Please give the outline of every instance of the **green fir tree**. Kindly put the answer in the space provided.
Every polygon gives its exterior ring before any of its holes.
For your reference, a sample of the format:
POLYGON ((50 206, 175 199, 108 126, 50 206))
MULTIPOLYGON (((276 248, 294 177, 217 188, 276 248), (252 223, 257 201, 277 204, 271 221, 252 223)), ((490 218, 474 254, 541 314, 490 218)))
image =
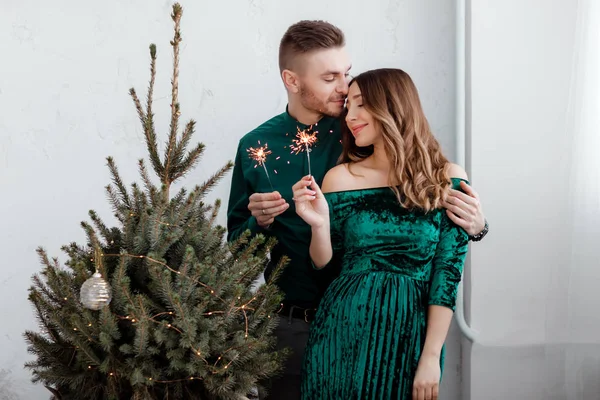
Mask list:
POLYGON ((195 168, 205 148, 202 143, 188 149, 196 124, 191 119, 178 134, 180 107, 178 100, 180 28, 182 6, 174 4, 171 17, 174 23, 172 93, 170 129, 162 158, 159 152, 152 108, 152 101, 156 72, 156 46, 150 45, 151 73, 145 109, 133 88, 129 90, 144 130, 150 164, 161 184, 155 187, 144 160, 138 161, 142 185, 134 183, 129 190, 124 184, 112 158, 107 158, 112 180, 106 191, 119 222, 118 227, 108 228, 94 211, 89 212, 91 223, 81 222, 88 239, 85 247, 74 243, 62 248, 69 257, 63 268, 56 259, 50 259, 42 248, 37 250, 44 269, 34 276, 28 297, 35 309, 42 332, 26 331, 25 336, 34 359, 25 366, 32 371, 34 382, 42 382, 52 393, 52 399, 73 400, 130 399, 238 399, 265 380, 280 371, 285 352, 274 351, 275 314, 283 297, 273 281, 288 260, 282 259, 272 280, 255 288, 255 283, 263 271, 275 241, 260 235, 251 238, 248 232, 232 245, 224 242, 225 229, 215 223, 220 203, 204 204, 205 196, 232 167, 231 162, 220 169, 202 185, 171 194, 172 184, 195 168), (112 289, 112 302, 98 310, 87 309, 80 300, 80 289, 96 270, 100 273, 112 289))

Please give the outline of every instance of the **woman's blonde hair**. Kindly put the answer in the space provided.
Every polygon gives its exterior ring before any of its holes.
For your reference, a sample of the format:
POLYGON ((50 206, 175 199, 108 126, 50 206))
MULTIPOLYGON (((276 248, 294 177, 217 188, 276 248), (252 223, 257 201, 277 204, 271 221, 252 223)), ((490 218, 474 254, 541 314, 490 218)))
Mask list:
MULTIPOLYGON (((350 84, 356 83, 361 91, 363 107, 374 117, 376 127, 381 132, 385 150, 391 163, 389 183, 402 205, 407 208, 420 208, 427 211, 440 207, 442 202, 446 197, 451 184, 448 172, 449 162, 442 152, 439 144, 431 132, 428 122, 424 114, 416 87, 408 74, 400 69, 385 68, 367 71, 353 78, 350 84)), ((345 122, 345 112, 342 121, 342 137, 343 151, 339 161, 351 164, 369 157, 373 152, 373 146, 365 147, 358 147, 345 122)))

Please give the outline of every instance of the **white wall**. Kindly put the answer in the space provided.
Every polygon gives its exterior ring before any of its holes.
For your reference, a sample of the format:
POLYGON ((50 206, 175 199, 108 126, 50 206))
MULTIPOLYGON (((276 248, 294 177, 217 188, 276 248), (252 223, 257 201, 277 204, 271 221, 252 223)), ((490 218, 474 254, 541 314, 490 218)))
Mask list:
POLYGON ((481 344, 473 346, 471 357, 470 398, 474 400, 514 399, 600 399, 600 353, 600 325, 597 321, 599 295, 597 289, 598 275, 597 268, 582 271, 579 265, 571 266, 571 247, 569 225, 569 198, 573 195, 569 179, 569 166, 573 133, 567 123, 567 109, 573 68, 573 49, 578 1, 572 0, 488 1, 470 0, 470 169, 473 182, 482 197, 491 228, 488 238, 471 249, 472 271, 471 310, 472 324, 480 333, 481 344), (576 294, 586 286, 586 276, 589 284, 597 283, 595 292, 587 285, 586 299, 576 294), (568 319, 578 320, 577 332, 568 332, 568 319), (572 270, 579 279, 568 281, 572 270))
MULTIPOLYGON (((127 90, 133 86, 144 96, 148 77, 148 45, 154 41, 158 47, 158 74, 155 102, 159 131, 166 134, 168 126, 171 19, 171 1, 113 0, 96 3, 66 0, 47 2, 28 0, 0 0, 0 181, 3 195, 0 200, 0 252, 3 261, 0 276, 0 400, 49 398, 45 389, 32 386, 22 364, 29 359, 21 333, 36 326, 26 294, 33 274, 41 269, 34 250, 39 244, 63 259, 59 246, 84 238, 78 222, 87 219, 87 209, 94 209, 108 221, 113 221, 103 187, 110 182, 104 157, 113 155, 127 183, 137 179, 136 160, 146 155, 139 123, 127 90)), ((278 0, 252 0, 220 2, 184 1, 180 99, 184 119, 193 118, 199 122, 197 138, 207 145, 208 153, 198 168, 185 180, 187 185, 197 184, 234 156, 237 141, 243 134, 271 116, 284 110, 286 98, 277 74, 277 44, 287 26, 303 18, 330 20, 345 30, 356 73, 372 67, 392 66, 405 68, 416 81, 430 122, 449 156, 453 159, 454 99, 454 2, 424 1, 373 1, 369 7, 362 1, 328 0, 326 8, 322 1, 285 2, 278 0)), ((455 347, 448 362, 446 384, 453 388, 443 399, 457 398, 458 353, 455 347)), ((230 176, 213 193, 226 202, 230 176)))

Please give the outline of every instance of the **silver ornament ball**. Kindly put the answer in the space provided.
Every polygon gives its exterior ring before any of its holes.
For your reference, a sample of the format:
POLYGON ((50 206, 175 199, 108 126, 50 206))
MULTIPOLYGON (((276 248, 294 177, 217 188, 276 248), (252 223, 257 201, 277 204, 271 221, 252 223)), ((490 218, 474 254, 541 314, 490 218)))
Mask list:
POLYGON ((96 272, 93 276, 84 282, 80 290, 80 300, 84 307, 93 310, 99 310, 109 304, 112 298, 112 293, 111 288, 107 281, 103 279, 100 273, 96 272))

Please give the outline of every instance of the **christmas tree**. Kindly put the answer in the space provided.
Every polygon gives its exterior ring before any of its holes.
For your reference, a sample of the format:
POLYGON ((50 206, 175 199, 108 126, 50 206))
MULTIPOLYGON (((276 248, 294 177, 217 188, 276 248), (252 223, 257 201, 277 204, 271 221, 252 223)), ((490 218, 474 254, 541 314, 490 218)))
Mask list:
MULTIPOLYGON (((174 22, 172 92, 170 128, 162 159, 159 153, 153 117, 152 100, 156 71, 156 46, 150 45, 151 75, 145 108, 133 88, 130 93, 142 124, 151 166, 161 183, 155 187, 144 160, 138 162, 143 186, 133 183, 128 191, 112 158, 107 159, 113 183, 107 187, 108 198, 114 209, 118 227, 108 228, 94 211, 89 211, 90 222, 81 222, 87 238, 85 247, 74 243, 62 248, 69 258, 63 267, 41 248, 37 250, 44 269, 34 276, 29 295, 41 327, 41 333, 27 331, 24 335, 35 358, 25 366, 32 371, 34 382, 42 382, 53 394, 52 399, 239 399, 266 378, 278 373, 285 352, 274 352, 273 329, 282 295, 272 280, 255 288, 256 279, 261 275, 275 241, 259 235, 250 238, 249 231, 233 244, 224 243, 225 229, 215 223, 220 203, 204 204, 205 195, 233 166, 228 163, 203 184, 190 190, 182 189, 172 196, 170 191, 174 183, 192 170, 204 153, 203 143, 188 149, 196 125, 192 119, 178 132, 180 113, 178 90, 181 5, 174 4, 171 16, 174 22)), ((277 273, 288 260, 281 259, 277 273)))

